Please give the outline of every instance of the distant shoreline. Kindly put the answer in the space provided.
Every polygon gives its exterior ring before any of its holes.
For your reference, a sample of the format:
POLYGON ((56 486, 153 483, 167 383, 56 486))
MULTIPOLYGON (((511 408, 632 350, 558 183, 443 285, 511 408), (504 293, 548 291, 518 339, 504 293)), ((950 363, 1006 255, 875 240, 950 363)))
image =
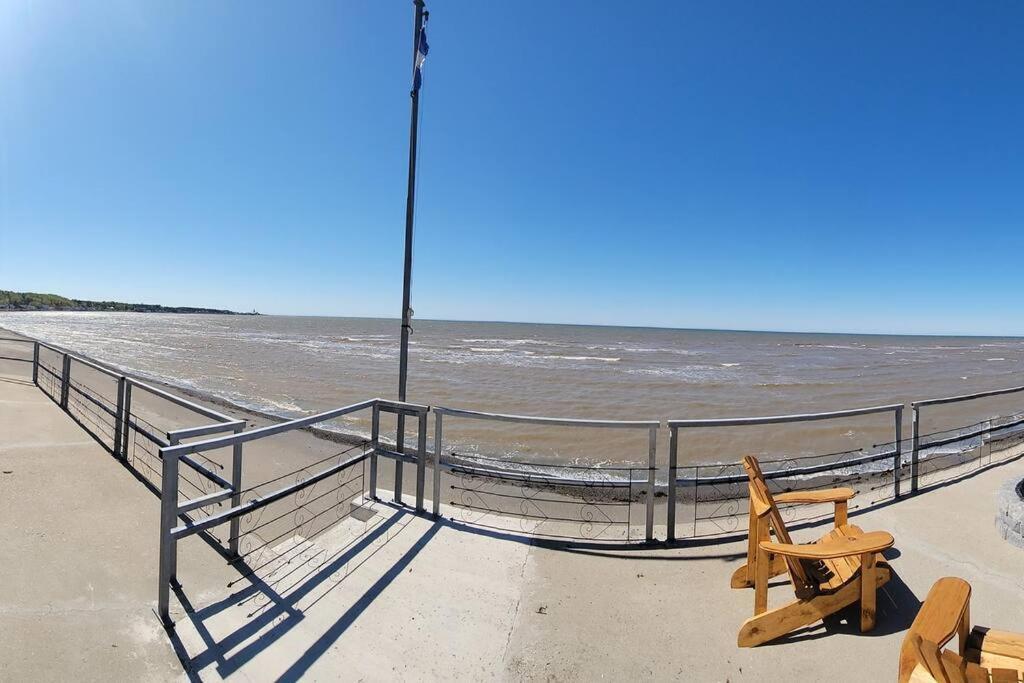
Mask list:
POLYGON ((130 303, 111 301, 98 301, 71 299, 59 295, 29 292, 17 292, 0 290, 0 312, 123 312, 196 314, 237 315, 260 315, 255 311, 244 313, 223 309, 183 306, 165 306, 156 304, 130 303))

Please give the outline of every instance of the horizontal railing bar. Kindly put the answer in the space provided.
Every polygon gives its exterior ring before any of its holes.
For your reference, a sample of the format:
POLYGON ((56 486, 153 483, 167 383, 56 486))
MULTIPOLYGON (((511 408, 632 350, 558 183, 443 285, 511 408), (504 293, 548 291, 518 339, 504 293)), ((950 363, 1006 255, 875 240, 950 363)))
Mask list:
POLYGON ((73 390, 83 397, 91 402, 112 417, 117 418, 117 412, 104 403, 103 402, 74 384, 73 382, 69 382, 69 389, 73 390))
POLYGON ((129 416, 127 423, 129 428, 134 429, 137 433, 141 434, 149 440, 161 447, 168 447, 171 445, 169 441, 152 433, 146 429, 140 426, 138 422, 133 420, 129 416))
POLYGON ((106 375, 115 379, 120 379, 122 375, 114 371, 104 367, 94 362, 72 354, 67 354, 72 360, 92 368, 106 375))
POLYGON ((221 486, 229 489, 233 488, 232 483, 218 475, 190 457, 185 455, 179 457, 179 460, 200 474, 206 477, 221 486))
POLYGON ((510 470, 500 470, 484 468, 478 468, 452 464, 447 467, 453 474, 463 474, 469 476, 484 477, 502 480, 515 481, 537 485, 576 487, 611 488, 627 488, 635 484, 646 483, 646 477, 642 479, 596 480, 564 477, 540 473, 523 473, 510 470))
POLYGON ((965 433, 919 444, 919 449, 933 448, 954 443, 986 434, 990 434, 1005 429, 1024 424, 1024 418, 1020 418, 1016 420, 998 425, 991 425, 987 427, 980 427, 965 433))
MULTIPOLYGON (((900 451, 894 450, 835 463, 828 463, 785 470, 771 470, 763 472, 765 479, 782 479, 836 470, 893 458, 900 451)), ((711 484, 745 483, 749 480, 746 474, 740 475, 726 475, 715 477, 699 478, 676 478, 676 484, 706 483, 711 484)), ((712 465, 683 465, 677 469, 695 469, 712 465)))
POLYGON ((665 423, 671 428, 686 428, 755 425, 812 421, 855 416, 888 412, 893 412, 903 407, 903 404, 890 404, 880 406, 815 413, 752 417, 701 419, 669 420, 665 423))
POLYGON ((0 360, 17 362, 32 363, 34 362, 33 359, 12 357, 0 356, 0 360))
POLYGON ((40 347, 48 349, 56 353, 62 354, 66 354, 67 352, 51 345, 47 343, 40 341, 39 343, 40 347))
POLYGON ((377 399, 372 399, 321 413, 231 435, 203 441, 185 444, 179 444, 166 449, 170 452, 181 454, 194 453, 235 445, 304 427, 372 407, 377 399))
POLYGON ((184 439, 191 438, 230 431, 241 425, 245 424, 245 420, 237 420, 230 422, 221 422, 208 425, 179 429, 167 432, 168 438, 173 442, 179 441, 184 439))
POLYGON ((50 368, 49 366, 44 363, 40 362, 38 366, 54 377, 59 380, 62 379, 61 375, 55 370, 50 368))
POLYGON ((432 411, 445 415, 475 419, 561 426, 606 428, 642 428, 647 429, 659 427, 660 421, 629 421, 542 417, 507 414, 491 413, 435 406, 432 411))
POLYGON ((235 418, 227 416, 217 411, 207 408, 196 403, 180 397, 130 377, 125 376, 127 383, 184 408, 188 409, 220 422, 235 422, 235 418))
POLYGON ((32 344, 36 343, 35 340, 30 339, 26 339, 6 337, 0 337, 0 342, 12 342, 27 343, 32 344))
POLYGON ((192 510, 210 505, 215 504, 231 497, 234 493, 231 489, 227 489, 189 500, 178 506, 178 516, 192 510))
POLYGON ((392 413, 414 413, 416 414, 428 412, 431 410, 430 406, 400 401, 396 401, 378 398, 376 401, 378 406, 382 411, 392 413))
POLYGON ((196 522, 190 522, 173 529, 171 533, 174 538, 179 539, 221 524, 266 506, 312 485, 364 460, 371 454, 373 450, 368 450, 341 463, 332 466, 302 481, 288 486, 229 509, 196 522))
POLYGON ((378 448, 376 452, 379 456, 387 457, 407 463, 417 463, 417 456, 412 453, 400 453, 400 452, 383 448, 378 448))
POLYGON ((911 407, 916 407, 943 404, 1001 395, 1024 391, 1024 386, 1020 386, 1011 388, 985 391, 969 394, 917 401, 911 403, 911 407))

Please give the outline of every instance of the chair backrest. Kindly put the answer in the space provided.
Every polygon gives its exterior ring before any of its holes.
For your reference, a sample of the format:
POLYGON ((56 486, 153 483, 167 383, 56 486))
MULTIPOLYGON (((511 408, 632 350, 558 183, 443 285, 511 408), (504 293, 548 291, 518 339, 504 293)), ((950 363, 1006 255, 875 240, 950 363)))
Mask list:
MULTIPOLYGON (((771 530, 780 543, 791 544, 792 540, 772 495, 767 485, 758 461, 754 456, 744 456, 741 461, 748 478, 748 487, 751 505, 760 522, 767 519, 771 530)), ((785 557, 786 562, 795 588, 799 591, 813 585, 802 563, 797 558, 785 557)), ((757 529, 750 529, 749 534, 756 534, 757 529)))

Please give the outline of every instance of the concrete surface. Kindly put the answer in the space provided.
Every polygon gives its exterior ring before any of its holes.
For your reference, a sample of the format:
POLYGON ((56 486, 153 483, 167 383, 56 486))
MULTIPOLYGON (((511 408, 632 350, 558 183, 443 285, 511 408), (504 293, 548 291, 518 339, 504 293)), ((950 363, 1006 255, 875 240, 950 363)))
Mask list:
MULTIPOLYGON (((155 617, 158 499, 25 378, 25 367, 7 363, 0 372, 0 680, 164 680, 181 678, 253 680, 561 680, 628 679, 705 681, 782 680, 894 681, 900 640, 932 582, 943 575, 962 576, 974 585, 972 616, 978 624, 1024 631, 1024 552, 1000 539, 993 526, 997 491, 1009 478, 1024 476, 1024 461, 1014 461, 953 484, 854 517, 864 529, 888 529, 897 539, 889 558, 897 576, 880 593, 878 626, 872 634, 859 634, 855 611, 768 646, 741 651, 734 643, 740 623, 752 613, 753 591, 729 589, 729 576, 743 556, 744 543, 668 548, 566 546, 417 517, 402 508, 377 503, 369 520, 350 518, 315 539, 289 539, 248 579, 196 536, 180 543, 179 572, 182 587, 171 599, 176 628, 166 633, 155 617), (302 543, 298 559, 286 553, 302 543)), ((793 598, 781 584, 770 593, 770 606, 793 598)), ((812 540, 822 529, 797 531, 797 540, 812 540)))

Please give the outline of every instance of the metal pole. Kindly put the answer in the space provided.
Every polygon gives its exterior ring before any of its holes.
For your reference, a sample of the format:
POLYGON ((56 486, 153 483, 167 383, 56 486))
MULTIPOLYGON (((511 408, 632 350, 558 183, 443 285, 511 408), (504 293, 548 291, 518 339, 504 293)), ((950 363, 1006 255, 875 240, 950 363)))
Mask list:
POLYGON ((657 427, 650 427, 649 434, 648 475, 647 481, 646 512, 645 526, 646 530, 646 542, 653 542, 654 516, 655 487, 657 436, 657 427))
POLYGON ((171 533, 177 517, 178 492, 177 488, 178 478, 178 456, 175 452, 165 453, 166 449, 160 448, 162 462, 159 572, 158 599, 158 615, 164 624, 169 626, 173 625, 169 612, 169 597, 171 582, 175 580, 176 542, 171 533))
POLYGON ((128 458, 128 445, 130 429, 130 424, 132 397, 132 385, 126 381, 124 396, 124 401, 123 418, 124 420, 122 432, 122 446, 121 455, 126 461, 128 458))
MULTIPOLYGON (((418 138, 418 124, 419 90, 414 86, 410 91, 411 101, 410 132, 404 253, 403 296, 401 316, 400 356, 398 400, 405 401, 407 397, 408 351, 412 317, 411 298, 411 285, 413 257, 416 166, 418 138)), ((415 11, 412 60, 413 66, 413 80, 415 83, 417 54, 423 22, 424 8, 424 0, 414 0, 415 11)), ((401 463, 396 461, 396 498, 400 502, 401 463)), ((404 415, 400 411, 397 418, 399 434, 404 434, 404 415)))
POLYGON ((417 447, 418 451, 417 464, 416 487, 416 512, 425 512, 424 503, 425 481, 426 453, 427 447, 427 412, 420 412, 418 416, 418 442, 417 447))
POLYGON ((124 453, 122 449, 122 432, 124 424, 124 400, 126 380, 123 375, 118 379, 117 390, 117 399, 114 432, 113 453, 115 457, 120 457, 124 458, 124 453))
POLYGON ((69 387, 71 367, 71 358, 68 354, 64 354, 62 373, 62 379, 61 398, 60 405, 62 409, 67 410, 69 393, 69 387))
POLYGON ((33 357, 32 380, 34 385, 38 386, 39 357, 40 349, 39 343, 37 340, 33 345, 33 357))
MULTIPOLYGON (((238 507, 241 503, 243 456, 243 443, 233 445, 232 468, 231 480, 233 492, 231 500, 232 507, 238 507)), ((240 524, 241 518, 236 516, 229 523, 229 552, 234 557, 239 557, 240 524)), ((232 431, 236 434, 244 430, 244 424, 240 424, 232 431)))
POLYGON ((668 485, 667 537, 666 540, 671 543, 675 540, 676 506, 677 453, 678 449, 678 427, 672 426, 670 430, 668 485))
POLYGON ((912 443, 911 466, 911 494, 917 494, 919 485, 919 458, 920 424, 920 408, 916 405, 912 405, 912 443))
POLYGON ((433 442, 434 454, 433 491, 432 511, 435 518, 440 516, 441 465, 443 446, 443 416, 440 412, 435 412, 435 420, 434 443, 433 442))
MULTIPOLYGON (((403 473, 403 460, 399 458, 395 460, 395 464, 393 501, 397 504, 402 505, 403 473)), ((405 451, 404 441, 405 441, 404 419, 400 411, 398 417, 398 425, 396 433, 396 451, 403 455, 405 451)))
POLYGON ((372 451, 370 457, 369 490, 369 495, 372 500, 377 500, 377 480, 379 437, 379 431, 380 413, 378 404, 374 403, 372 410, 372 424, 371 441, 372 451))
POLYGON ((900 490, 902 459, 902 428, 903 406, 898 406, 895 410, 894 420, 895 432, 894 474, 894 498, 899 498, 900 494, 900 490))

